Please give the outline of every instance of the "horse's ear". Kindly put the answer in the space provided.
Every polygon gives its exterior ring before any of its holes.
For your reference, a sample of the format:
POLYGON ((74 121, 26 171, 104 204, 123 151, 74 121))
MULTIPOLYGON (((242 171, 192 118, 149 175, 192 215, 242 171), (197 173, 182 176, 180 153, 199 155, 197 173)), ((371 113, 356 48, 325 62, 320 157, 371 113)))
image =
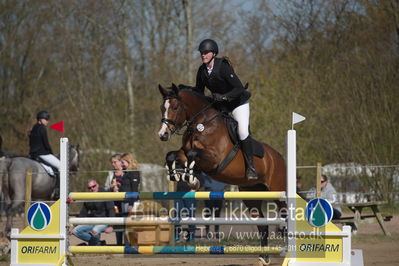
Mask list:
POLYGON ((173 83, 172 84, 172 89, 175 94, 178 95, 179 90, 177 86, 173 83))
POLYGON ((158 86, 159 90, 163 97, 167 97, 166 96, 168 93, 166 89, 165 89, 159 84, 158 86))

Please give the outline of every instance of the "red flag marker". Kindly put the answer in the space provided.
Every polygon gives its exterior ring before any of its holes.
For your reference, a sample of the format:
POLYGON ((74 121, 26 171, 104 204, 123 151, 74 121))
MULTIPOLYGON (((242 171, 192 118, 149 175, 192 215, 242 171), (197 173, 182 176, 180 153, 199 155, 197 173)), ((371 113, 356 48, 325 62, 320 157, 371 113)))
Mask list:
POLYGON ((60 121, 60 122, 54 124, 49 127, 55 130, 59 131, 63 133, 62 136, 63 138, 64 136, 64 121, 60 121))

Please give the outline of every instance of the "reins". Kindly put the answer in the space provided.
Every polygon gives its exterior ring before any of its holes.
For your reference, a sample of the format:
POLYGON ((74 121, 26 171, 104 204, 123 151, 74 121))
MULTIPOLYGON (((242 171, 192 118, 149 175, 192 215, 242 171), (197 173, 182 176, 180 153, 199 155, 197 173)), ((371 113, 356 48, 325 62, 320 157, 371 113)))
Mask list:
MULTIPOLYGON (((196 114, 188 121, 186 121, 187 127, 191 126, 191 125, 194 121, 194 119, 198 117, 201 114, 208 110, 212 106, 214 102, 213 102, 209 104, 204 108, 196 114)), ((214 116, 214 117, 207 121, 201 124, 205 124, 204 125, 210 122, 216 118, 216 117, 220 115, 220 113, 218 113, 218 114, 214 116)))
MULTIPOLYGON (((177 127, 176 123, 175 121, 170 119, 164 118, 161 119, 161 123, 162 123, 166 124, 172 135, 176 133, 178 135, 182 135, 185 133, 180 133, 181 130, 185 128, 188 130, 198 116, 202 114, 210 108, 212 107, 212 105, 216 102, 212 102, 202 109, 197 113, 189 120, 184 122, 180 127, 177 127), (169 125, 170 124, 174 126, 172 130, 169 125)), ((210 122, 216 118, 221 114, 219 113, 213 117, 209 120, 203 123, 204 125, 210 122)), ((164 99, 169 99, 173 98, 179 100, 179 96, 169 96, 164 99)))

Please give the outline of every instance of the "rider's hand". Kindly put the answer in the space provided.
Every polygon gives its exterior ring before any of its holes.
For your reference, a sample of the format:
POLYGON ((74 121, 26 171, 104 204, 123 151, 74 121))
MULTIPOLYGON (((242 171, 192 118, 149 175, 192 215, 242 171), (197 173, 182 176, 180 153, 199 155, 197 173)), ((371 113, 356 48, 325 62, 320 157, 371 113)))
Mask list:
POLYGON ((214 100, 215 101, 226 101, 227 99, 227 97, 225 95, 217 93, 214 93, 213 92, 212 97, 214 100))
POLYGON ((110 226, 106 228, 105 233, 107 233, 108 234, 113 232, 113 228, 114 227, 110 226))

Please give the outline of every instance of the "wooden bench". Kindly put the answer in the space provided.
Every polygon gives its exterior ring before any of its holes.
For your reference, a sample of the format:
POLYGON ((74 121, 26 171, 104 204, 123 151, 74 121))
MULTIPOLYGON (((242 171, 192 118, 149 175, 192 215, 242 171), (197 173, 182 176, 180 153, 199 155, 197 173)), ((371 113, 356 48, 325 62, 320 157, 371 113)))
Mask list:
MULTIPOLYGON (((352 227, 352 231, 355 235, 356 234, 359 224, 374 223, 378 222, 376 216, 372 214, 368 215, 361 215, 360 218, 360 222, 356 222, 355 216, 347 216, 332 220, 333 223, 336 224, 349 225, 352 227)), ((391 215, 387 215, 381 214, 382 218, 385 222, 389 222, 394 217, 391 215)))
POLYGON ((348 208, 353 212, 354 216, 346 216, 335 219, 331 222, 351 226, 354 233, 356 233, 358 229, 360 224, 373 223, 378 222, 382 230, 386 236, 391 236, 390 232, 387 229, 384 222, 389 221, 394 217, 391 215, 387 215, 381 214, 378 207, 386 203, 385 202, 375 201, 377 202, 355 203, 349 203, 341 205, 348 208), (362 214, 362 212, 365 208, 371 209, 372 213, 368 214, 362 214))

